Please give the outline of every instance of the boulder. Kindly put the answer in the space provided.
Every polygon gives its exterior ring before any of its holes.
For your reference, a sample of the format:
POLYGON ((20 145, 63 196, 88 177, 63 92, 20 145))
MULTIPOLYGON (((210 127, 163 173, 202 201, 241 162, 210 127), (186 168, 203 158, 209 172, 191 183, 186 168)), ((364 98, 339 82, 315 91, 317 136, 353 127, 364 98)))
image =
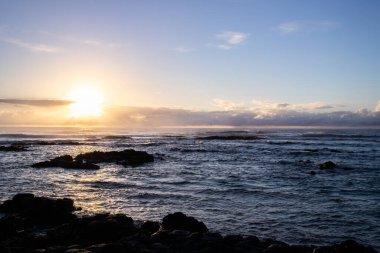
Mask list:
POLYGON ((162 227, 167 230, 186 230, 192 232, 206 232, 209 230, 208 229, 204 223, 197 220, 193 217, 187 216, 184 214, 180 212, 175 212, 177 213, 170 214, 166 216, 163 218, 162 227))
POLYGON ((150 221, 146 221, 142 224, 141 229, 150 233, 151 234, 155 233, 156 232, 160 229, 160 225, 159 222, 150 221))
POLYGON ((73 200, 68 198, 58 199, 52 199, 44 197, 36 197, 32 194, 28 193, 16 194, 11 200, 4 201, 0 206, 0 212, 11 214, 17 214, 26 219, 29 223, 34 224, 60 224, 69 221, 75 217, 72 213, 75 209, 73 200))

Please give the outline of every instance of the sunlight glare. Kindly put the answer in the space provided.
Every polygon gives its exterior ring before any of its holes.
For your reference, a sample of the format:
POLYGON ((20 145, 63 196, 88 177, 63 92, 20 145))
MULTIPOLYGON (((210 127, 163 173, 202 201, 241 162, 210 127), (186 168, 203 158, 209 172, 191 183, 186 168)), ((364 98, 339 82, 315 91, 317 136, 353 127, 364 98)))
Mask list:
POLYGON ((75 118, 88 117, 98 117, 102 115, 103 97, 100 91, 93 87, 82 87, 76 89, 72 91, 71 95, 69 97, 74 103, 70 105, 70 111, 71 116, 75 118))

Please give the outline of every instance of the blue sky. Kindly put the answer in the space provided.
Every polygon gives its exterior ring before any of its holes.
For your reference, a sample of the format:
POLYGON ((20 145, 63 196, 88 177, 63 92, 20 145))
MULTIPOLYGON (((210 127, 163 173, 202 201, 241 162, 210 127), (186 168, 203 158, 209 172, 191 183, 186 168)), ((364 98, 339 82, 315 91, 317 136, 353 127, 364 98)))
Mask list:
POLYGON ((380 98, 380 6, 380 1, 321 0, 309 1, 274 0, 258 1, 251 0, 133 1, 107 1, 85 0, 51 1, 45 0, 23 1, 0 0, 0 96, 4 99, 65 99, 70 90, 84 82, 101 88, 108 104, 127 106, 179 108, 208 111, 219 110, 254 111, 277 112, 280 108, 299 112, 320 113, 338 111, 355 111, 365 108, 376 112, 380 98))

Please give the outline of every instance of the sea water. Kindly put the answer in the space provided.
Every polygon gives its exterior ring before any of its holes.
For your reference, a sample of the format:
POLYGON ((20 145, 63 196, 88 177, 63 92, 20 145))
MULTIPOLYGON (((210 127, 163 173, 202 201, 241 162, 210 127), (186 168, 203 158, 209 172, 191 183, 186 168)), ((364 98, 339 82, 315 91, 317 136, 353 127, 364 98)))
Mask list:
POLYGON ((380 130, 360 129, 301 129, 297 128, 277 129, 272 128, 232 129, 156 129, 144 130, 110 129, 46 128, 1 128, 0 133, 0 147, 22 142, 27 147, 27 151, 17 152, 0 152, 0 200, 5 200, 20 192, 27 192, 50 197, 69 197, 74 199, 76 205, 83 208, 82 213, 108 212, 123 213, 140 220, 160 220, 168 213, 180 211, 204 221, 210 230, 228 234, 256 235, 261 238, 269 237, 295 244, 332 244, 349 238, 380 248, 380 130), (102 151, 121 150, 125 149, 143 150, 155 155, 155 162, 136 167, 126 167, 116 164, 100 164, 101 169, 96 171, 63 169, 59 168, 32 168, 31 164, 67 154, 74 156, 78 154, 97 150, 102 151), (257 139, 239 140, 207 140, 206 136, 257 136, 257 139), (318 169, 320 164, 331 160, 337 164, 336 168, 325 170, 318 169))

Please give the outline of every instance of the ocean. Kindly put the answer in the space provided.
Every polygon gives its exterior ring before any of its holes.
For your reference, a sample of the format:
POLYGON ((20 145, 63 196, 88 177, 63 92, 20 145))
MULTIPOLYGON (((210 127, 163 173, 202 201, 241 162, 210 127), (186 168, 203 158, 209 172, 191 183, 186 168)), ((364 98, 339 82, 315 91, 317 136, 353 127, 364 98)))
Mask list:
POLYGON ((139 130, 94 128, 0 128, 0 146, 7 146, 16 143, 23 143, 28 150, 17 152, 0 152, 0 202, 5 200, 20 192, 27 192, 50 197, 69 197, 74 199, 76 206, 83 207, 79 214, 103 212, 124 213, 138 220, 160 220, 168 213, 181 211, 204 222, 210 230, 226 234, 256 235, 260 238, 270 237, 293 244, 332 244, 351 238, 380 250, 380 130, 362 129, 240 128, 190 128, 172 129, 168 128, 139 130), (136 167, 126 167, 116 164, 100 164, 101 169, 96 171, 49 168, 32 168, 31 164, 67 154, 74 156, 78 154, 97 150, 101 151, 120 150, 126 149, 142 150, 154 154, 155 162, 136 167), (318 165, 331 160, 337 164, 336 168, 321 170, 318 165))

